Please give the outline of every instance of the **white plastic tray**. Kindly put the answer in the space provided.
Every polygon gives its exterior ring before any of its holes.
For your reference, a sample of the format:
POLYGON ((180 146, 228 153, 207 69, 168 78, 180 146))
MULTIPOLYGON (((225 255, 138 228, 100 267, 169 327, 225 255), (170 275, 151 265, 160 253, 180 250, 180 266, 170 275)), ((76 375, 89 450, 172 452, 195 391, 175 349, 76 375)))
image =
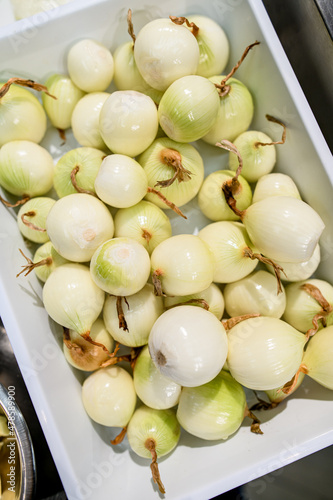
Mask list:
MULTIPOLYGON (((70 4, 17 22, 2 28, 0 34, 0 79, 18 75, 43 82, 50 73, 65 71, 65 54, 71 43, 82 37, 95 37, 113 49, 121 42, 128 40, 126 17, 128 7, 132 9, 136 32, 148 20, 161 16, 201 13, 216 19, 224 28, 231 42, 230 68, 239 58, 246 46, 257 39, 262 43, 252 50, 236 75, 250 87, 255 99, 255 118, 251 128, 258 128, 276 137, 281 131, 266 121, 264 114, 268 113, 286 122, 288 128, 286 145, 278 148, 278 170, 292 175, 305 199, 320 213, 326 224, 321 243, 323 259, 317 276, 333 282, 333 164, 332 157, 291 68, 260 0, 216 0, 209 2, 194 0, 165 0, 161 5, 157 2, 134 0, 128 5, 118 1, 75 0, 70 4)), ((92 424, 83 409, 81 401, 81 374, 72 370, 63 357, 60 339, 61 329, 49 319, 41 302, 41 285, 32 273, 28 278, 15 278, 23 263, 17 248, 26 248, 18 231, 14 213, 0 204, 0 312, 69 500, 143 499, 148 500, 161 497, 151 479, 149 462, 133 455, 125 441, 114 449, 108 442, 117 432, 92 424)), ((222 443, 200 441, 183 432, 179 445, 171 455, 160 461, 161 476, 167 491, 165 498, 171 500, 205 500, 277 469, 333 443, 333 392, 325 389, 308 378, 296 394, 274 410, 261 414, 263 435, 254 435, 246 422, 232 438, 222 443)), ((197 216, 196 204, 190 204, 186 213, 191 216, 186 225, 174 218, 174 233, 196 231, 205 222, 197 216)), ((204 155, 208 171, 225 166, 227 154, 201 144, 200 151, 204 155)), ((43 142, 56 159, 74 145, 70 133, 66 145, 62 146, 59 137, 50 131, 43 142)))

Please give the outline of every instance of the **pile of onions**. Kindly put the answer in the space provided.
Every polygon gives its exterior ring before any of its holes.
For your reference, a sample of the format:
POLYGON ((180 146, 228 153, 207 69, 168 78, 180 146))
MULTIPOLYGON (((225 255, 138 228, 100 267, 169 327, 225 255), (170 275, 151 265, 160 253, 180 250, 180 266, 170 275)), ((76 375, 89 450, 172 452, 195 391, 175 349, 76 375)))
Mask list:
MULTIPOLYGON (((233 76, 257 41, 246 48, 240 60, 227 75, 222 75, 229 58, 229 40, 217 22, 202 16, 160 18, 148 22, 135 37, 129 10, 128 24, 131 41, 118 47, 113 53, 97 40, 84 39, 70 46, 66 55, 68 74, 51 74, 45 86, 14 78, 0 89, 0 185, 14 201, 0 200, 14 209, 18 227, 32 248, 20 250, 25 262, 17 276, 35 274, 43 286, 43 304, 50 318, 62 327, 63 333, 59 343, 72 370, 81 370, 83 408, 95 424, 122 429, 112 442, 113 446, 126 437, 132 452, 151 460, 152 476, 161 493, 165 492, 156 459, 172 452, 179 442, 182 428, 199 439, 218 441, 228 439, 241 428, 245 416, 253 418, 252 432, 261 433, 258 419, 247 406, 247 390, 265 391, 273 407, 292 394, 308 376, 333 391, 333 287, 329 282, 312 277, 322 257, 319 242, 325 224, 318 213, 302 199, 293 178, 273 171, 279 162, 276 145, 283 148, 287 138, 284 122, 266 114, 267 119, 283 127, 282 139, 275 141, 259 130, 250 129, 256 102, 246 84, 233 76), (54 161, 49 151, 40 144, 46 129, 46 116, 65 142, 64 153, 54 161), (209 150, 217 160, 215 171, 209 170, 201 151, 209 150), (64 130, 71 129, 78 145, 68 149, 64 130), (41 99, 12 82, 44 92, 41 99), (194 230, 187 219, 194 213, 198 215, 194 230), (184 224, 179 229, 175 217, 184 224)), ((246 64, 260 56, 260 46, 253 51, 246 64)), ((260 399, 257 409, 265 405, 260 399)))

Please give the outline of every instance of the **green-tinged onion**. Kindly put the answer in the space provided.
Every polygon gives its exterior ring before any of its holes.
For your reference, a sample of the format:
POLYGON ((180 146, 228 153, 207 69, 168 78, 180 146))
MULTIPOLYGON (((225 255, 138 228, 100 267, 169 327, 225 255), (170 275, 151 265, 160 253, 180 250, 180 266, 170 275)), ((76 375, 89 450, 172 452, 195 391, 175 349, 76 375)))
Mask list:
POLYGON ((149 85, 157 90, 164 91, 176 80, 187 75, 192 75, 196 73, 199 61, 199 47, 197 41, 185 26, 177 25, 167 18, 161 18, 148 22, 138 33, 134 46, 134 53, 135 61, 140 73, 149 85))
POLYGON ((108 293, 118 296, 129 296, 141 290, 148 280, 150 272, 150 259, 147 250, 135 240, 128 238, 121 238, 117 237, 105 242, 96 250, 91 260, 90 266, 91 276, 97 285, 108 293))
POLYGON ((265 391, 265 392, 269 399, 271 403, 275 404, 279 404, 281 402, 298 389, 302 383, 305 377, 305 373, 300 373, 297 379, 297 382, 289 394, 285 394, 282 390, 283 386, 278 387, 280 388, 265 391))
POLYGON ((27 264, 23 266, 22 270, 17 276, 21 274, 27 275, 34 270, 37 277, 43 282, 45 282, 53 270, 60 266, 64 264, 69 263, 69 261, 61 256, 55 249, 53 245, 49 240, 47 242, 39 246, 36 251, 34 255, 32 260, 29 258, 20 250, 21 254, 23 255, 27 262, 27 264))
POLYGON ((175 412, 171 409, 158 410, 150 408, 143 404, 142 406, 136 409, 127 427, 127 436, 131 449, 138 455, 142 457, 151 459, 151 471, 154 482, 158 484, 159 489, 161 493, 165 493, 165 489, 160 477, 158 468, 157 459, 171 452, 177 446, 180 436, 180 427, 175 412))
MULTIPOLYGON (((276 264, 281 266, 284 272, 281 276, 281 279, 288 282, 292 282, 305 280, 311 277, 316 270, 320 262, 321 253, 319 244, 317 244, 313 253, 309 260, 303 262, 295 263, 276 261, 275 260, 276 264)), ((267 271, 273 272, 271 267, 267 266, 267 271)))
POLYGON ((164 297, 164 302, 166 309, 180 305, 184 304, 188 305, 192 305, 202 307, 206 309, 212 313, 220 320, 222 319, 225 304, 223 295, 221 290, 216 284, 212 283, 207 289, 201 291, 201 292, 189 295, 181 296, 164 297))
POLYGON ((85 92, 98 92, 106 90, 112 81, 114 72, 114 64, 113 57, 110 51, 106 46, 94 39, 82 39, 76 43, 69 49, 67 57, 67 69, 71 79, 78 88, 85 92))
POLYGON ((45 84, 49 90, 50 93, 56 97, 56 100, 47 95, 43 94, 42 97, 44 108, 53 126, 61 131, 65 130, 71 126, 71 119, 73 111, 78 101, 83 97, 85 93, 77 87, 67 75, 61 74, 53 74, 46 80, 45 84))
POLYGON ((225 69, 229 56, 229 42, 224 30, 212 19, 206 16, 198 15, 190 15, 187 18, 189 24, 194 23, 195 26, 188 26, 195 37, 199 46, 199 52, 200 52, 198 68, 196 74, 201 76, 208 77, 219 74, 225 69))
POLYGON ((108 330, 114 339, 121 344, 132 347, 138 347, 147 344, 150 331, 157 318, 162 314, 164 310, 162 298, 155 295, 154 290, 152 285, 147 283, 142 289, 126 298, 127 299, 121 302, 121 298, 109 295, 106 299, 103 309, 103 319, 108 330))
POLYGON ((302 361, 304 347, 307 341, 306 336, 281 319, 260 316, 255 318, 249 318, 239 323, 228 331, 228 367, 232 376, 245 387, 255 390, 269 390, 274 389, 285 384, 295 375, 302 361))
POLYGON ((238 222, 220 221, 209 224, 199 231, 198 235, 208 246, 214 257, 214 272, 213 281, 217 283, 230 283, 242 279, 253 271, 257 265, 258 261, 256 258, 251 258, 255 253, 257 256, 257 251, 250 239, 243 224, 238 222))
MULTIPOLYGON (((226 95, 219 97, 219 104, 217 117, 212 126, 202 139, 209 144, 214 145, 222 140, 227 140, 232 141, 242 133, 248 129, 252 121, 254 112, 254 105, 252 95, 246 86, 239 80, 235 78, 229 78, 226 83, 230 89, 226 95)), ((220 84, 224 77, 221 75, 208 78, 214 84, 220 84)))
POLYGON ((73 263, 69 263, 58 267, 51 273, 44 285, 43 290, 43 301, 46 311, 53 320, 64 327, 73 330, 89 339, 89 333, 92 325, 101 313, 104 303, 105 295, 103 291, 95 284, 90 275, 89 268, 81 264, 73 263))
POLYGON ((5 83, 0 81, 0 127, 1 131, 0 142, 0 147, 9 142, 19 140, 25 140, 39 143, 43 138, 45 134, 47 126, 47 121, 46 114, 40 102, 30 91, 15 85, 11 85, 8 91, 4 92, 5 83))
POLYGON ((104 242, 113 237, 114 231, 113 219, 109 211, 102 201, 88 194, 80 193, 65 196, 56 201, 49 213, 46 222, 47 233, 57 252, 65 258, 74 262, 88 262, 91 258, 97 248, 104 242))
POLYGON ((135 389, 138 396, 143 403, 148 406, 155 409, 166 409, 171 408, 178 404, 181 391, 181 386, 175 382, 162 375, 152 360, 149 351, 147 344, 140 353, 135 362, 133 377, 135 389))
POLYGON ((237 431, 243 422, 246 406, 246 401, 244 389, 228 372, 221 370, 219 374, 211 381, 198 387, 184 387, 182 390, 177 411, 177 418, 180 424, 186 431, 195 436, 207 440, 217 440, 226 439, 237 431))
POLYGON ((82 399, 85 410, 91 419, 99 424, 110 427, 125 427, 132 417, 135 407, 137 399, 132 376, 124 369, 118 366, 111 366, 97 370, 87 377, 82 386, 82 399))
MULTIPOLYGON (((243 160, 242 175, 248 182, 255 182, 262 176, 270 173, 274 168, 276 161, 276 150, 271 138, 266 134, 260 131, 251 130, 242 133, 234 139, 234 145, 238 150, 243 160)), ((238 162, 236 156, 230 152, 229 155, 229 166, 231 170, 236 171, 238 167, 238 162)))
POLYGON ((18 212, 17 219, 19 229, 22 235, 31 241, 38 243, 44 243, 48 241, 49 237, 46 231, 46 219, 51 208, 56 202, 53 198, 47 197, 36 197, 29 200, 23 205, 21 207, 18 212))
POLYGON ((73 111, 71 119, 71 125, 74 137, 82 147, 83 146, 92 147, 98 149, 106 149, 106 146, 100 134, 99 125, 100 112, 103 105, 110 94, 106 92, 93 92, 82 97, 77 103, 73 111))
POLYGON ((325 280, 312 279, 287 284, 285 288, 286 298, 286 307, 284 313, 283 319, 299 330, 305 333, 314 327, 319 329, 325 326, 333 324, 333 286, 325 280))
POLYGON ((289 196, 301 199, 301 197, 297 187, 295 183, 291 177, 285 174, 279 173, 270 173, 259 178, 253 193, 253 203, 257 202, 265 198, 273 196, 289 196))
MULTIPOLYGON (((167 137, 163 137, 155 140, 137 159, 147 175, 149 186, 159 188, 167 199, 179 207, 184 205, 193 199, 197 194, 203 181, 204 175, 204 165, 202 157, 196 149, 191 145, 177 142, 167 137)), ((146 199, 155 203, 162 208, 166 208, 162 200, 158 200, 153 193, 147 193, 146 199)))
POLYGON ((66 360, 75 368, 85 371, 94 371, 101 367, 102 363, 108 360, 113 350, 114 344, 114 340, 106 328, 104 322, 99 317, 92 325, 90 332, 90 338, 93 342, 89 342, 76 332, 72 330, 70 330, 64 333, 63 344, 63 350, 66 360))
POLYGON ((303 201, 291 196, 273 196, 261 200, 249 206, 245 211, 241 213, 241 218, 251 239, 260 252, 271 259, 284 262, 299 262, 308 261, 311 257, 318 242, 320 236, 325 226, 321 218, 315 210, 309 205, 303 201))
POLYGON ((230 317, 241 316, 246 314, 255 313, 265 316, 280 318, 284 312, 286 304, 286 296, 282 285, 282 293, 276 294, 276 280, 273 275, 264 270, 260 270, 254 272, 240 280, 226 285, 223 292, 225 300, 225 305, 226 311, 230 317))
POLYGON ((227 357, 228 346, 227 335, 223 325, 212 313, 204 309, 189 305, 184 305, 168 309, 157 319, 150 333, 148 344, 150 354, 155 364, 163 375, 185 387, 193 387, 201 385, 210 381, 219 373, 223 366, 227 357))
POLYGON ((186 143, 195 141, 203 137, 211 129, 217 118, 219 111, 219 98, 217 90, 213 82, 203 77, 196 75, 191 75, 180 78, 170 85, 163 95, 160 102, 158 110, 159 124, 167 136, 176 141, 186 143))
MULTIPOLYGON (((198 202, 200 209, 206 217, 213 221, 232 220, 237 220, 240 218, 231 209, 227 203, 222 190, 222 185, 226 182, 230 183, 234 176, 234 172, 230 170, 218 170, 208 175, 203 182, 198 195, 198 202)), ((252 203, 252 191, 250 186, 243 176, 239 174, 238 179, 238 183, 234 193, 234 197, 237 202, 237 206, 240 210, 244 210, 252 203)))
POLYGON ((140 154, 152 143, 156 136, 158 129, 158 118, 156 106, 153 100, 148 96, 142 93, 131 90, 126 91, 116 91, 111 94, 105 102, 101 109, 99 123, 100 131, 102 138, 107 146, 112 152, 129 156, 134 157, 140 154))
POLYGON ((86 146, 72 149, 65 153, 58 161, 55 166, 54 173, 54 187, 59 198, 79 192, 95 193, 94 183, 100 167, 105 156, 105 152, 98 149, 86 146))
POLYGON ((172 229, 170 220, 166 214, 154 203, 143 200, 131 207, 119 209, 114 217, 115 233, 115 237, 129 237, 135 239, 145 247, 150 255, 157 245, 172 235, 172 229))
POLYGON ((213 257, 207 245, 198 236, 187 234, 182 234, 173 236, 163 241, 155 248, 151 255, 151 266, 156 293, 159 295, 163 294, 180 296, 194 294, 206 289, 213 281, 214 266, 213 257))
POLYGON ((333 365, 332 361, 333 351, 333 327, 332 325, 317 332, 309 341, 299 371, 306 374, 321 385, 333 391, 333 365))
POLYGON ((54 165, 52 157, 46 149, 39 145, 30 141, 21 140, 9 142, 3 146, 0 151, 0 185, 12 194, 19 196, 25 195, 29 197, 43 196, 52 188, 53 180, 54 165))

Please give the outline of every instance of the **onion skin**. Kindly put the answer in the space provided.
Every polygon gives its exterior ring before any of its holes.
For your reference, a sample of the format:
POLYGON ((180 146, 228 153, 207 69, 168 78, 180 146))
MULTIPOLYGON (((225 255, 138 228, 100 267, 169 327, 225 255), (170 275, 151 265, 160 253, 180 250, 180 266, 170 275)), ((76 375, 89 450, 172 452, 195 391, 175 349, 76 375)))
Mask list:
POLYGON ((158 110, 158 116, 160 125, 167 136, 176 141, 187 143, 195 141, 203 137, 210 130, 218 116, 219 108, 219 98, 217 90, 214 84, 209 80, 197 75, 190 75, 177 80, 166 90, 161 99, 158 110))
POLYGON ((49 237, 46 231, 46 219, 50 210, 56 201, 52 198, 48 197, 34 197, 22 205, 18 211, 17 220, 19 229, 22 235, 31 241, 38 243, 44 243, 48 241, 49 237), (28 226, 33 223, 32 227, 28 226))
POLYGON ((245 393, 243 387, 227 372, 221 369, 221 372, 211 381, 198 387, 183 387, 177 410, 177 418, 183 428, 191 434, 202 439, 209 440, 224 440, 236 432, 243 422, 246 405, 245 393))
POLYGON ((314 336, 310 338, 309 342, 302 361, 302 365, 304 366, 304 373, 305 373, 319 384, 333 391, 333 365, 332 361, 333 357, 333 327, 332 325, 318 331, 314 336))
POLYGON ((228 331, 228 355, 227 360, 230 373, 242 386, 255 390, 271 390, 284 385, 295 375, 302 360, 304 347, 307 340, 303 334, 282 320, 275 318, 260 316, 261 317, 247 319, 239 323, 228 331))
POLYGON ((214 265, 212 256, 208 247, 201 239, 194 235, 181 234, 170 237, 159 244, 154 250, 151 255, 151 268, 153 273, 158 276, 161 283, 161 288, 166 295, 189 295, 200 292, 206 289, 213 282, 214 265))
POLYGON ((242 220, 253 243, 263 255, 271 259, 286 262, 301 262, 309 260, 312 255, 317 244, 320 236, 325 226, 322 220, 315 210, 306 203, 296 198, 287 196, 276 196, 263 199, 249 206, 242 218, 242 220))
POLYGON ((99 424, 110 427, 125 427, 128 423, 132 416, 136 405, 137 398, 132 377, 125 369, 118 366, 109 366, 111 367, 102 368, 90 374, 83 384, 82 389, 82 399, 85 410, 91 419, 99 424))
MULTIPOLYGON (((239 80, 235 78, 229 78, 226 84, 232 88, 229 93, 223 97, 219 97, 219 111, 216 119, 209 131, 202 137, 203 141, 209 144, 214 145, 222 140, 228 140, 234 142, 235 138, 248 129, 252 121, 254 112, 254 107, 252 95, 244 84, 239 80)), ((214 84, 220 84, 224 77, 221 75, 208 78, 214 84)))
POLYGON ((163 375, 185 387, 195 387, 208 382, 214 378, 222 368, 227 356, 228 344, 226 332, 221 322, 210 312, 198 307, 187 305, 182 305, 171 309, 163 313, 156 321, 150 333, 148 344, 151 357, 153 361, 163 375))
POLYGON ((90 276, 89 268, 81 264, 73 263, 69 263, 58 267, 50 274, 43 288, 43 301, 45 309, 51 318, 57 323, 66 328, 74 330, 83 335, 89 333, 92 325, 96 320, 101 312, 104 304, 105 294, 93 281, 90 276))
POLYGON ((273 196, 292 196, 296 198, 301 199, 300 194, 296 185, 291 177, 285 174, 279 173, 269 173, 259 178, 254 190, 253 195, 253 203, 254 203, 268 197, 273 196))
POLYGON ((147 83, 152 87, 163 92, 176 80, 187 75, 191 75, 196 73, 199 61, 199 47, 196 40, 186 27, 174 24, 169 18, 156 19, 146 24, 138 33, 134 46, 134 58, 139 71, 147 83))

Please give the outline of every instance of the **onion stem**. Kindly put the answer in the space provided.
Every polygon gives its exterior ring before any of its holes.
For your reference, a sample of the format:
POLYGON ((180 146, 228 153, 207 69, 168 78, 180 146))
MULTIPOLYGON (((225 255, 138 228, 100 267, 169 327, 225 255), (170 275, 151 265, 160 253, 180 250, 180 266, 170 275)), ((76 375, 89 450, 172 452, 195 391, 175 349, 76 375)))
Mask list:
POLYGON ((189 22, 187 18, 185 17, 169 16, 170 20, 174 23, 178 25, 184 25, 182 24, 186 23, 187 27, 191 28, 193 36, 197 37, 199 32, 199 27, 193 22, 189 22))
POLYGON ((15 276, 17 277, 21 275, 21 274, 25 272, 25 276, 27 276, 31 271, 37 267, 39 267, 45 265, 51 265, 53 261, 52 262, 52 257, 48 257, 36 263, 33 263, 33 262, 30 258, 25 255, 21 249, 19 249, 20 252, 26 260, 27 261, 27 265, 21 266, 24 268, 15 276))
POLYGON ((292 393, 297 383, 300 373, 302 373, 307 374, 308 372, 307 366, 303 364, 302 363, 294 376, 293 376, 291 380, 284 385, 278 392, 282 391, 283 393, 288 395, 288 394, 292 393))
POLYGON ((239 323, 245 320, 250 318, 259 317, 261 313, 248 313, 250 314, 246 314, 238 316, 237 316, 224 320, 221 321, 226 331, 230 330, 232 328, 239 323))
POLYGON ((257 411, 263 410, 267 411, 268 410, 273 409, 278 406, 279 402, 268 402, 260 398, 255 390, 253 390, 253 391, 258 402, 252 406, 251 405, 250 411, 255 410, 259 410, 257 411))
POLYGON ((130 331, 128 330, 128 326, 125 317, 121 301, 123 297, 129 309, 129 305, 126 298, 121 296, 117 296, 116 299, 116 304, 117 312, 119 320, 119 328, 121 328, 126 331, 130 331))
POLYGON ((245 257, 249 257, 252 260, 258 259, 261 262, 272 266, 277 280, 277 292, 278 294, 282 292, 281 279, 281 272, 285 273, 284 272, 283 268, 278 264, 276 263, 271 259, 265 257, 261 254, 255 253, 248 247, 246 247, 243 252, 245 257))
POLYGON ((136 37, 134 33, 134 29, 132 21, 132 10, 130 9, 128 9, 127 20, 128 28, 128 32, 131 37, 133 41, 133 48, 134 50, 134 46, 136 39, 136 37))
POLYGON ((180 182, 186 182, 191 180, 192 172, 184 168, 182 164, 182 159, 181 155, 178 151, 168 148, 164 148, 160 153, 160 158, 163 164, 173 168, 175 172, 172 178, 165 180, 156 182, 155 186, 166 187, 171 186, 176 179, 180 182))
POLYGON ((242 55, 242 57, 232 69, 228 75, 224 77, 220 84, 215 84, 215 86, 219 89, 219 93, 220 97, 223 97, 227 95, 230 91, 231 87, 227 85, 226 84, 226 83, 234 74, 240 66, 250 50, 256 45, 261 44, 259 43, 261 42, 257 41, 246 47, 246 48, 242 55))
POLYGON ((157 455, 155 446, 155 442, 152 438, 148 438, 145 443, 145 447, 151 452, 152 457, 152 461, 150 465, 154 482, 158 485, 159 489, 160 492, 164 494, 165 493, 165 489, 161 479, 157 462, 157 455))
POLYGON ((304 283, 300 288, 310 295, 313 298, 317 301, 322 308, 322 310, 313 317, 312 321, 314 328, 309 329, 306 333, 306 338, 308 339, 312 336, 318 331, 319 327, 318 321, 321 320, 323 326, 326 327, 326 318, 333 310, 332 306, 325 298, 322 294, 318 287, 314 285, 309 283, 304 283))
POLYGON ((127 426, 124 426, 121 431, 114 439, 110 441, 112 445, 116 445, 120 444, 123 440, 126 434, 127 430, 127 426))
POLYGON ((268 114, 265 115, 267 120, 280 125, 283 127, 283 131, 281 140, 279 141, 275 141, 267 143, 257 141, 254 145, 257 149, 260 146, 275 145, 280 144, 284 144, 286 139, 286 127, 284 123, 272 116, 268 114))
POLYGON ((204 299, 197 298, 193 298, 186 301, 173 304, 171 306, 165 307, 166 310, 182 305, 191 305, 193 304, 202 306, 202 307, 208 311, 209 310, 209 306, 208 302, 204 299))
POLYGON ((160 278, 163 274, 163 273, 161 270, 157 269, 152 274, 152 281, 154 288, 154 292, 156 296, 165 296, 167 295, 163 293, 162 286, 160 278))
POLYGON ((183 217, 184 219, 188 219, 187 218, 177 206, 173 203, 168 200, 167 199, 161 192, 149 186, 148 187, 147 192, 150 193, 156 194, 165 204, 179 215, 183 217))
POLYGON ((36 215, 36 212, 34 211, 30 211, 21 215, 21 219, 24 224, 31 229, 42 232, 46 232, 46 229, 37 226, 31 222, 25 219, 25 217, 32 217, 36 215))
POLYGON ((38 91, 42 91, 46 93, 46 94, 54 99, 58 99, 55 96, 49 93, 47 87, 34 81, 30 79, 22 79, 17 77, 13 77, 8 80, 0 89, 0 99, 8 92, 10 87, 12 84, 16 84, 25 87, 31 88, 38 91))
POLYGON ((0 200, 5 206, 10 208, 14 208, 21 205, 25 204, 26 202, 30 200, 30 196, 26 195, 23 195, 23 197, 13 204, 4 199, 0 194, 0 200))
POLYGON ((248 407, 246 406, 244 413, 244 417, 248 417, 253 420, 252 421, 251 428, 251 432, 258 434, 263 434, 263 433, 260 427, 260 421, 248 407))
POLYGON ((93 191, 87 190, 84 189, 78 186, 76 179, 76 175, 79 171, 80 169, 79 165, 76 165, 72 170, 70 175, 71 181, 73 186, 77 192, 82 193, 88 194, 96 197, 96 195, 93 191))

